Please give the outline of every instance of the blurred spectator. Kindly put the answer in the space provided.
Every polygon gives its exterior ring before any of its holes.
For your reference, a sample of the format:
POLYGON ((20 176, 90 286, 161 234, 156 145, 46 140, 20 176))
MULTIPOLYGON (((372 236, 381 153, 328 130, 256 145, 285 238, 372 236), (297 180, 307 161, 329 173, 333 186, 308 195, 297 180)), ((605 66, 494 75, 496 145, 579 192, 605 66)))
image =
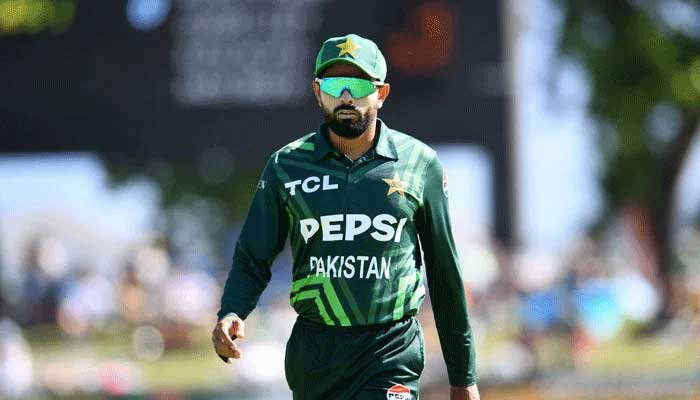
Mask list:
POLYGON ((213 277, 200 270, 192 268, 183 268, 176 271, 167 278, 161 289, 162 303, 162 310, 166 319, 174 323, 189 326, 208 326, 211 322, 211 316, 216 313, 221 293, 221 289, 213 277))
POLYGON ((0 398, 7 399, 23 398, 29 395, 32 389, 33 379, 33 361, 30 349, 22 334, 21 328, 13 321, 7 318, 0 316, 0 398))
POLYGON ((75 336, 82 336, 91 330, 103 329, 110 318, 115 315, 115 288, 112 282, 104 275, 88 267, 84 267, 73 273, 64 288, 61 292, 58 311, 58 325, 66 332, 75 336))
POLYGON ((167 249, 159 242, 165 242, 165 239, 158 239, 155 244, 141 245, 135 249, 132 256, 128 259, 123 271, 119 271, 120 277, 118 285, 118 298, 120 315, 127 321, 133 324, 155 321, 158 317, 158 311, 160 303, 159 293, 171 269, 171 261, 167 249))
POLYGON ((30 241, 25 258, 26 268, 26 273, 23 284, 21 310, 17 315, 23 324, 29 326, 38 324, 55 323, 58 303, 58 297, 63 276, 67 268, 68 260, 67 250, 58 238, 42 235, 30 241))
POLYGON ((121 317, 127 322, 133 324, 137 324, 145 321, 147 312, 146 308, 149 294, 145 287, 137 277, 135 269, 131 263, 125 269, 118 283, 117 291, 118 293, 118 301, 119 305, 118 310, 121 317))

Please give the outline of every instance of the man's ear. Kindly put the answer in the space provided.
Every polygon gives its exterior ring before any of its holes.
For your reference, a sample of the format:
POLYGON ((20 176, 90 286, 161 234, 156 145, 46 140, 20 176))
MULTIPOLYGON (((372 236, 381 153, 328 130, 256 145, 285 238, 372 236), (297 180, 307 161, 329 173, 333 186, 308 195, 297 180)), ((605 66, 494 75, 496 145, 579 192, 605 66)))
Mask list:
POLYGON ((382 108, 383 102, 387 99, 390 92, 390 84, 386 83, 383 85, 378 87, 378 108, 382 108))
POLYGON ((312 88, 318 104, 320 106, 322 106, 321 103, 320 84, 314 80, 312 82, 312 88))

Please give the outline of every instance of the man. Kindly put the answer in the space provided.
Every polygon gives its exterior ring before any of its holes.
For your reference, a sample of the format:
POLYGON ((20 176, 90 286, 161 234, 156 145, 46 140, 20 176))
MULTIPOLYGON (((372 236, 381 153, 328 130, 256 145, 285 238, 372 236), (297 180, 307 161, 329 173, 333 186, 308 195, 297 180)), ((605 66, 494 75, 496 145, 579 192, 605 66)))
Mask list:
POLYGON ((374 42, 352 34, 325 40, 316 59, 313 91, 326 120, 317 131, 302 137, 273 153, 264 169, 236 248, 212 338, 217 353, 225 361, 241 357, 241 351, 233 340, 244 338, 244 322, 271 278, 270 267, 289 235, 293 257, 293 279, 290 302, 298 316, 286 348, 285 364, 286 378, 295 399, 418 399, 418 381, 424 367, 424 348, 422 331, 415 317, 425 295, 420 269, 422 247, 429 291, 449 378, 451 399, 477 399, 474 344, 458 259, 451 232, 445 175, 435 152, 419 140, 390 128, 376 116, 390 92, 385 59, 374 42))

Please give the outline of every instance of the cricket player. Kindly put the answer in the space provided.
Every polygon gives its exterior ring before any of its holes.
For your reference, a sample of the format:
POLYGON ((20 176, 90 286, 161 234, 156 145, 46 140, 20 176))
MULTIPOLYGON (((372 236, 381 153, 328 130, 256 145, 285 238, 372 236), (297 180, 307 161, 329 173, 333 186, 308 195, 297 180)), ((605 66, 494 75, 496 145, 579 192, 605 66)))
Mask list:
POLYGON ((419 398, 419 379, 425 364, 423 333, 415 317, 426 294, 420 269, 424 265, 436 324, 448 372, 451 400, 480 399, 476 383, 474 342, 459 263, 451 230, 446 176, 434 150, 414 137, 392 129, 376 116, 390 93, 385 59, 375 42, 354 34, 326 39, 316 57, 313 92, 326 120, 318 129, 284 146, 270 156, 260 178, 249 213, 237 243, 212 338, 216 352, 226 363, 243 355, 234 339, 244 338, 245 322, 271 278, 271 265, 289 237, 293 261, 290 303, 298 315, 286 348, 285 363, 286 378, 295 400, 347 399, 372 400, 411 400, 419 398))

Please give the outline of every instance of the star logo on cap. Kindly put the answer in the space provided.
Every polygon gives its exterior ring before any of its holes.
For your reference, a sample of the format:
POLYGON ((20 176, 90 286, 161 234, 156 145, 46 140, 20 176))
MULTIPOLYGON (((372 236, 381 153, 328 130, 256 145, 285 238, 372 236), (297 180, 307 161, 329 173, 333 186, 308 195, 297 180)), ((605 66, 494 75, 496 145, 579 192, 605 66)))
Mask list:
POLYGON ((339 57, 345 54, 348 54, 354 58, 356 58, 357 57, 356 52, 360 47, 360 46, 353 42, 351 38, 349 36, 348 39, 343 43, 336 45, 336 47, 341 48, 340 52, 337 57, 339 57))
POLYGON ((404 196, 405 189, 407 184, 400 179, 398 172, 395 172, 393 179, 383 179, 383 181, 389 185, 389 189, 387 195, 388 196, 397 191, 401 196, 404 196))

